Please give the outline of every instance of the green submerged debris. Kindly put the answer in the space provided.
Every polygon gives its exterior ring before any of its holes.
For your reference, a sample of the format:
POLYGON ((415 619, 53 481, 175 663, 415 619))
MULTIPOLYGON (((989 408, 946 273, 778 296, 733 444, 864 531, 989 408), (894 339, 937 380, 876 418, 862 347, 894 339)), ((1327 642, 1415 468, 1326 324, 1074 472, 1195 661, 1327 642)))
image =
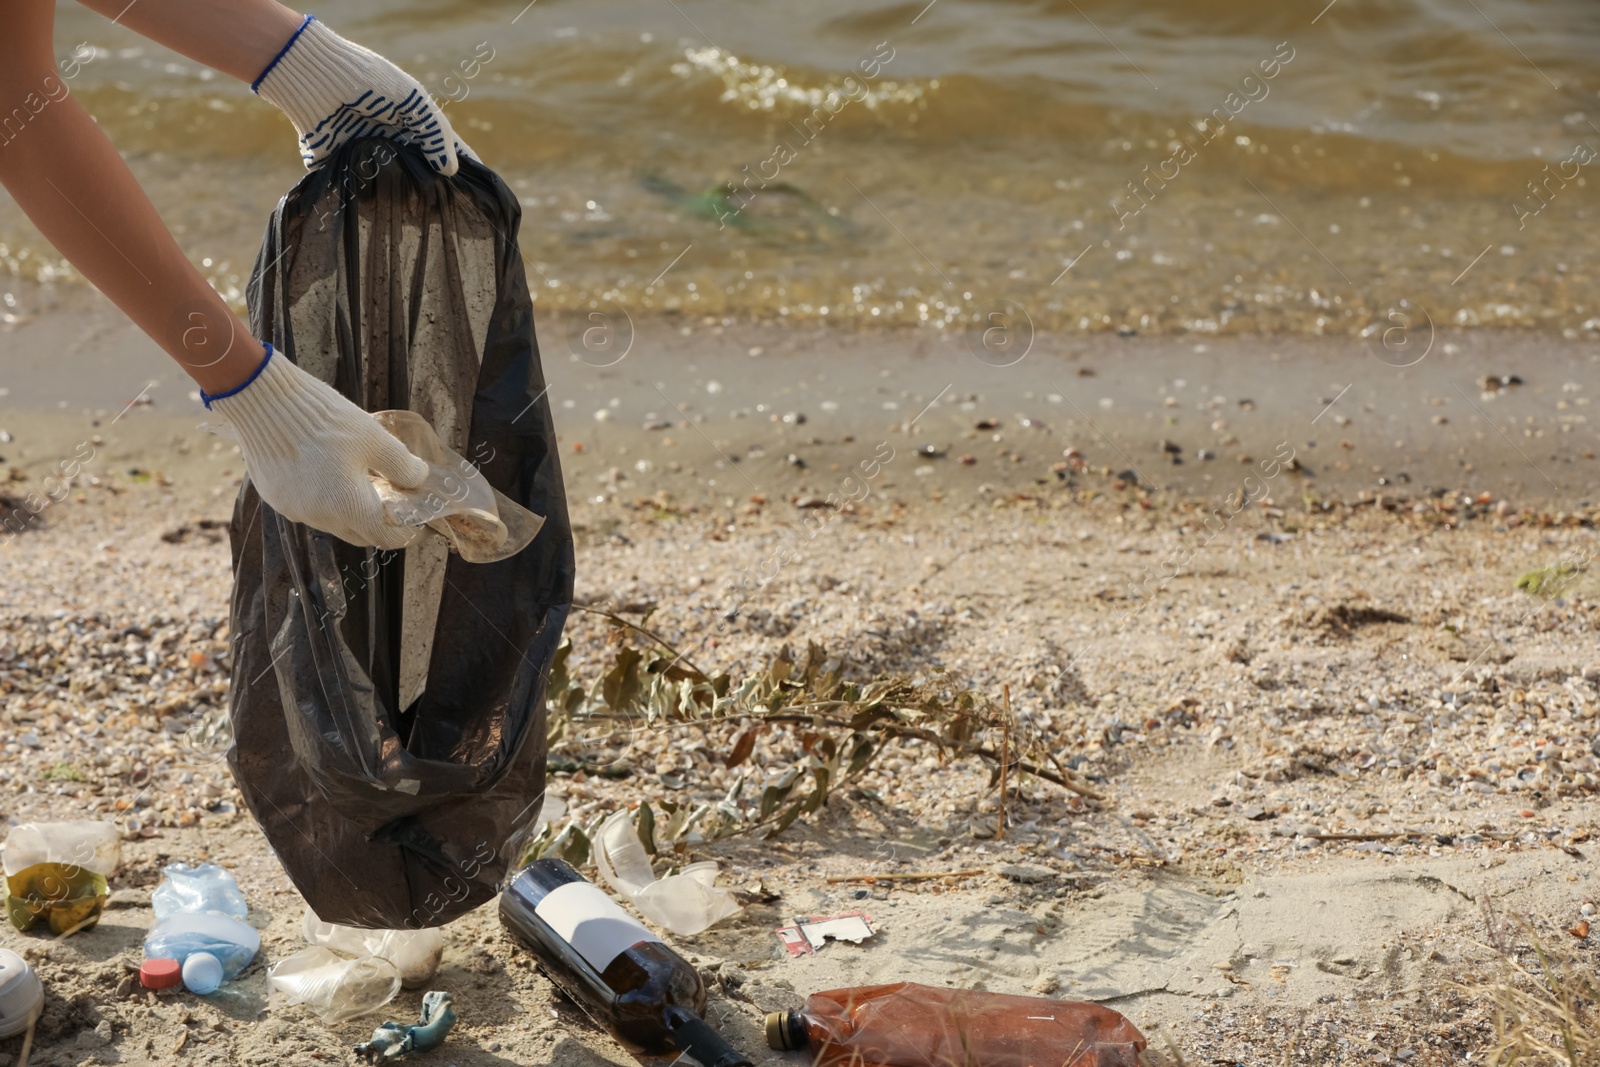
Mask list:
POLYGON ((831 212, 801 188, 786 182, 758 182, 741 185, 731 181, 694 192, 660 175, 646 174, 639 179, 643 188, 665 200, 670 207, 684 215, 716 222, 719 229, 730 228, 753 237, 809 240, 813 241, 854 233, 850 221, 831 212))

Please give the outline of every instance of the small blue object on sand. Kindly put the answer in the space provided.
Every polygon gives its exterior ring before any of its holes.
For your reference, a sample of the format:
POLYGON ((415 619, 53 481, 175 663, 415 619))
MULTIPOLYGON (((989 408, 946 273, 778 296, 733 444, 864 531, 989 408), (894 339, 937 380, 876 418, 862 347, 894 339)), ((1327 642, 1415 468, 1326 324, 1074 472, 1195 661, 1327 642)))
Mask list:
POLYGON ((355 1053, 369 1063, 392 1060, 412 1051, 430 1051, 443 1043, 457 1017, 453 1010, 451 993, 442 991, 431 991, 424 994, 420 1019, 418 1023, 406 1026, 387 1020, 375 1029, 370 1041, 353 1046, 355 1053))

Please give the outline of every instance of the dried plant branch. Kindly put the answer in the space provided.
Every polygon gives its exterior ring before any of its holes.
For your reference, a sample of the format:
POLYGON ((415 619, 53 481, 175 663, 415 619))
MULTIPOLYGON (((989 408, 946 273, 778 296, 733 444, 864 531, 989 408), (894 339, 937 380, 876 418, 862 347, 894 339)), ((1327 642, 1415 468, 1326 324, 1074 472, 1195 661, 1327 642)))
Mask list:
POLYGON ((589 605, 575 604, 577 610, 605 618, 619 626, 639 633, 653 640, 663 648, 674 654, 676 660, 685 664, 702 678, 709 678, 707 674, 689 659, 686 654, 679 651, 662 637, 641 624, 632 621, 614 611, 589 605))
MULTIPOLYGON (((599 677, 584 685, 569 674, 570 643, 564 643, 553 660, 547 694, 549 742, 553 760, 619 777, 622 757, 595 752, 601 746, 629 748, 645 733, 684 727, 741 726, 722 761, 730 770, 748 763, 770 727, 793 727, 799 751, 771 770, 745 795, 750 776, 742 773, 721 800, 687 803, 662 796, 646 798, 639 808, 639 830, 652 852, 757 831, 773 836, 821 808, 840 788, 864 774, 891 743, 910 742, 927 745, 949 757, 973 757, 991 766, 1002 787, 1010 789, 1010 775, 1029 775, 1095 801, 1102 796, 1062 763, 1039 736, 1010 729, 1011 716, 982 693, 948 685, 945 679, 884 678, 863 684, 842 679, 842 662, 813 641, 799 657, 786 646, 769 663, 743 677, 708 676, 659 635, 607 609, 582 608, 618 624, 617 635, 637 631, 655 647, 640 650, 619 639, 599 677), (1000 752, 984 742, 985 735, 999 738, 1000 752)), ((529 854, 560 854, 577 863, 587 859, 598 816, 587 826, 547 827, 529 854)))

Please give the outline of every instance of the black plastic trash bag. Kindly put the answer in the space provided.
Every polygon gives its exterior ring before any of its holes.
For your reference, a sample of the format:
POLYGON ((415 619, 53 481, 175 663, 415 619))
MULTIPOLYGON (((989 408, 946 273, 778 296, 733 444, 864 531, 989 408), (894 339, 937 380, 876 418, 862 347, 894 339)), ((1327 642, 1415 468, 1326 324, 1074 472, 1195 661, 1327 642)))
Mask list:
POLYGON ((516 241, 521 206, 496 174, 466 158, 454 177, 436 176, 415 151, 379 139, 350 144, 283 198, 271 219, 249 286, 250 323, 258 336, 368 410, 409 409, 428 419, 446 444, 480 467, 490 484, 546 521, 523 552, 494 564, 471 564, 449 553, 440 539, 396 553, 360 548, 277 515, 244 481, 230 527, 234 571, 230 765, 247 804, 299 891, 321 919, 374 929, 439 926, 492 898, 543 798, 545 754, 544 685, 573 597, 573 549, 556 444, 534 333, 531 299, 516 241))

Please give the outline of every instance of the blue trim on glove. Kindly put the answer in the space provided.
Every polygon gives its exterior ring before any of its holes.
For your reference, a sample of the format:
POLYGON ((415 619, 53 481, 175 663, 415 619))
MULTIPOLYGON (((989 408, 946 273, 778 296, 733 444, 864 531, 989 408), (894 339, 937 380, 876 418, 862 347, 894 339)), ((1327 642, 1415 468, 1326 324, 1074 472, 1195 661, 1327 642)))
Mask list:
POLYGON ((230 397, 239 393, 252 384, 261 374, 265 369, 274 353, 273 346, 267 342, 262 342, 265 350, 265 356, 261 363, 251 375, 242 383, 224 392, 213 394, 207 394, 202 390, 200 395, 205 407, 210 411, 213 401, 230 397))
POLYGON ((291 36, 282 48, 250 86, 252 92, 258 92, 262 82, 278 63, 287 53, 307 27, 314 19, 315 15, 307 14, 299 27, 291 36))

